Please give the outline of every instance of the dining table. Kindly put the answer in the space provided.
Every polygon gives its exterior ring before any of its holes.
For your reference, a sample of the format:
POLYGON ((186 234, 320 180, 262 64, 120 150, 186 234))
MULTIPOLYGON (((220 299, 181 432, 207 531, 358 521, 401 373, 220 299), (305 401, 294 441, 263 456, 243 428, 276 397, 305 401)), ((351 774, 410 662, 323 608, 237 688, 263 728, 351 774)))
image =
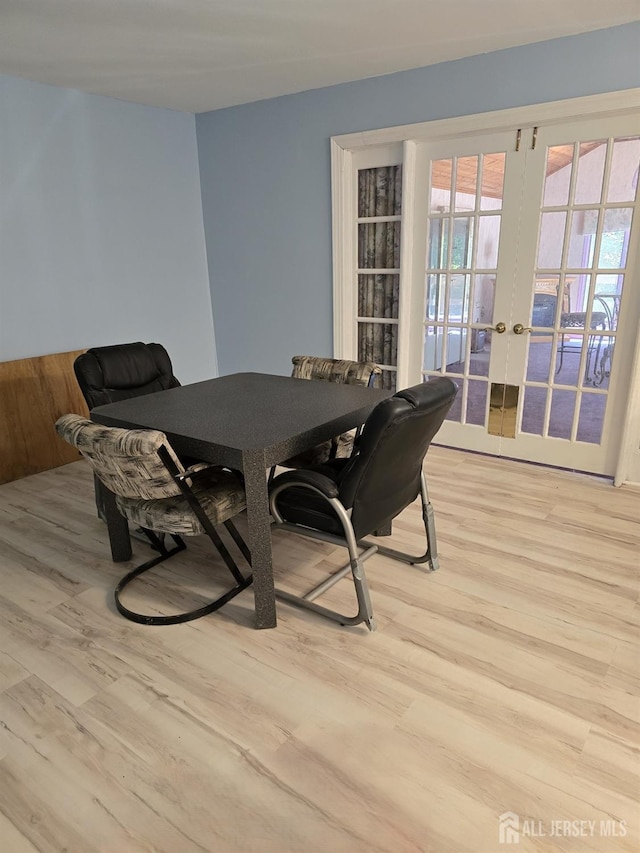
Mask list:
MULTIPOLYGON (((227 375, 109 404, 91 409, 91 420, 104 425, 134 429, 153 429, 163 432, 178 455, 227 467, 241 472, 245 486, 248 541, 252 565, 256 628, 276 627, 276 604, 272 565, 271 520, 269 509, 267 471, 278 464, 344 432, 361 426, 377 404, 392 394, 391 390, 252 372, 227 375)), ((113 561, 129 561, 132 551, 127 521, 117 512, 114 495, 105 494, 109 537, 113 561)))

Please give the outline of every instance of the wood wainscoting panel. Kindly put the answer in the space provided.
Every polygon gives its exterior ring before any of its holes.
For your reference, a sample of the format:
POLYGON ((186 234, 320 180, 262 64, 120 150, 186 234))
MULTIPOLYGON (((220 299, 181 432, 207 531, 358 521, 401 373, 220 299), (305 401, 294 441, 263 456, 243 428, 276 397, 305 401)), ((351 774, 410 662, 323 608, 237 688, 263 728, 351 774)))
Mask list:
POLYGON ((0 483, 5 483, 80 459, 77 451, 58 437, 54 429, 55 420, 63 414, 71 412, 87 415, 88 411, 73 370, 73 361, 84 349, 0 363, 0 483))

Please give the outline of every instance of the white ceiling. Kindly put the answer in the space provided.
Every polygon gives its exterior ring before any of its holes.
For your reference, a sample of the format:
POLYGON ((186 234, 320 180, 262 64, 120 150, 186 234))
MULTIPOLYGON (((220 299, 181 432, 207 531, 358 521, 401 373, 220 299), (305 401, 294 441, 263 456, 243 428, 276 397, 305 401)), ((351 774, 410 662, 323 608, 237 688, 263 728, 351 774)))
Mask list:
POLYGON ((528 43, 614 26, 640 19, 640 0, 0 0, 0 73, 146 104, 195 113, 413 68, 528 43))

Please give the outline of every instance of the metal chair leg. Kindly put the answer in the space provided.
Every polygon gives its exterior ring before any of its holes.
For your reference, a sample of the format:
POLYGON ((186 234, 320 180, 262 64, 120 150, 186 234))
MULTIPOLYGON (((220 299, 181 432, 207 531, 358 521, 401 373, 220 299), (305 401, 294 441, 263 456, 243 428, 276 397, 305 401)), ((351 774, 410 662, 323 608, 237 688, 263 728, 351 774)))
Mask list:
POLYGON ((134 579, 177 553, 186 549, 185 543, 179 536, 171 535, 176 547, 167 550, 164 539, 164 535, 160 537, 152 531, 144 530, 148 537, 154 544, 155 548, 160 552, 159 556, 152 559, 137 567, 124 576, 117 585, 114 592, 116 607, 121 614, 130 620, 140 624, 153 625, 172 625, 194 620, 213 612, 217 610, 249 586, 253 579, 252 574, 245 578, 239 570, 219 536, 214 532, 214 536, 210 537, 214 545, 223 558, 229 570, 236 581, 236 585, 215 600, 200 608, 187 612, 169 616, 154 616, 139 613, 128 608, 121 602, 121 593, 134 579))
POLYGON ((251 553, 246 543, 231 520, 228 520, 224 522, 225 529, 226 528, 246 560, 249 565, 251 565, 251 553))
MULTIPOLYGON (((414 556, 364 540, 356 541, 348 513, 337 499, 324 497, 333 508, 343 527, 344 537, 309 529, 283 520, 278 511, 275 501, 277 490, 272 497, 272 513, 277 527, 306 537, 348 547, 349 563, 335 572, 326 579, 301 596, 275 589, 276 598, 312 611, 345 625, 357 625, 364 621, 371 631, 375 630, 375 625, 367 580, 364 570, 364 561, 374 554, 379 553, 412 565, 429 562, 430 572, 439 569, 434 514, 428 495, 426 480, 422 473, 421 482, 422 515, 427 543, 426 552, 422 555, 414 556), (316 599, 349 573, 352 574, 359 610, 355 616, 349 617, 315 603, 316 599)), ((304 484, 313 491, 321 492, 308 484, 304 484)))
MULTIPOLYGON (((440 568, 437 552, 437 543, 433 508, 429 499, 425 476, 421 474, 421 489, 422 515, 427 543, 427 549, 423 555, 413 556, 397 550, 378 545, 377 550, 381 554, 411 565, 429 563, 429 571, 436 571, 440 568)), ((372 544, 363 539, 358 545, 365 546, 372 544)))
POLYGON ((376 551, 368 548, 368 551, 352 560, 346 566, 339 570, 317 587, 300 596, 276 588, 275 593, 277 599, 311 611, 335 621, 344 626, 354 626, 364 622, 370 631, 374 631, 376 627, 373 615, 369 591, 362 561, 376 551), (321 594, 348 574, 350 571, 352 575, 358 604, 358 610, 355 616, 347 616, 331 609, 316 604, 313 598, 321 594), (322 591, 317 590, 321 585, 322 591))
POLYGON ((289 530, 297 534, 347 547, 349 554, 349 563, 303 595, 298 596, 276 588, 275 592, 276 598, 312 611, 333 620, 344 626, 353 626, 364 622, 371 632, 376 629, 366 576, 363 562, 379 550, 376 545, 369 545, 361 552, 353 531, 349 517, 341 503, 335 499, 327 499, 341 521, 344 531, 344 538, 325 533, 310 530, 285 522, 275 513, 274 517, 278 527, 289 530), (355 616, 348 616, 317 604, 314 600, 346 576, 351 571, 358 604, 358 610, 355 616))

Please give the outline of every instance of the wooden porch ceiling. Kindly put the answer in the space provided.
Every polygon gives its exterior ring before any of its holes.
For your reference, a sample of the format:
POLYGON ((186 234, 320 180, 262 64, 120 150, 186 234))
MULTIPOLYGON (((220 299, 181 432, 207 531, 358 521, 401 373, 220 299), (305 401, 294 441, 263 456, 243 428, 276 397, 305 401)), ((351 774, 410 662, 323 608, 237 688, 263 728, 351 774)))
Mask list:
MULTIPOLYGON (((505 159, 505 152, 483 155, 482 196, 501 199, 503 190, 505 159)), ((456 181, 456 191, 475 195, 477 186, 478 156, 457 158, 456 181)), ((551 175, 571 163, 575 145, 569 144, 548 148, 546 176, 551 175)), ((451 189, 452 167, 452 159, 433 161, 432 183, 435 189, 451 189)), ((580 143, 579 157, 583 157, 592 150, 604 144, 604 140, 580 143)))

